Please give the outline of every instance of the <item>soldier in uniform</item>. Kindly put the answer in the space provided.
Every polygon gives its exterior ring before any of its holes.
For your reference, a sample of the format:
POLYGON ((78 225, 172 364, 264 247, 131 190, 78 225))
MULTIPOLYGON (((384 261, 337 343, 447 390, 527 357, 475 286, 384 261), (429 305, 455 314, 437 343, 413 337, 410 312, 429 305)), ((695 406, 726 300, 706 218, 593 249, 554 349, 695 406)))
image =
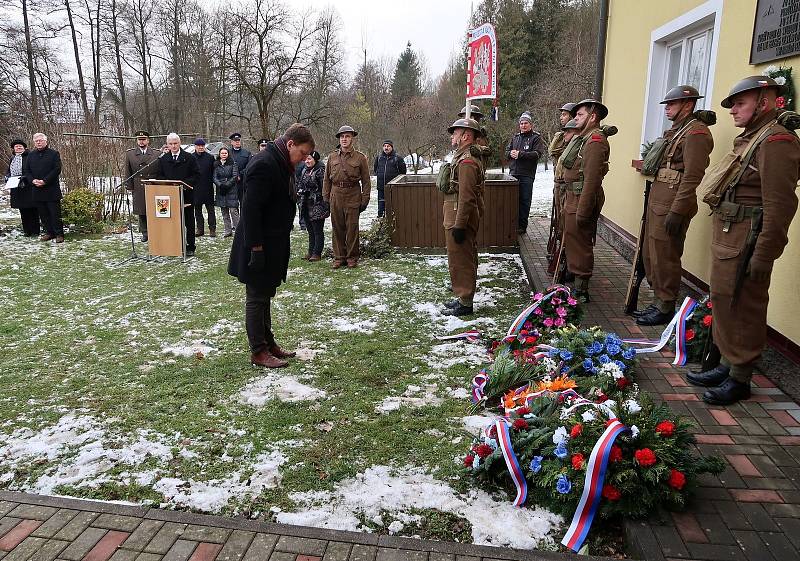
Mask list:
POLYGON ((696 190, 704 175, 713 146, 713 138, 706 124, 693 115, 697 100, 703 98, 695 88, 689 85, 679 85, 669 90, 660 103, 665 105, 665 115, 674 125, 663 134, 668 144, 649 194, 645 224, 645 241, 643 245, 643 260, 648 281, 654 293, 654 301, 643 310, 634 312, 637 324, 649 326, 667 324, 674 315, 680 287, 682 269, 681 261, 687 229, 691 220, 698 211, 696 190))
POLYGON ((354 137, 358 134, 352 127, 345 125, 338 130, 336 137, 339 141, 340 147, 328 156, 323 185, 323 199, 330 203, 331 219, 333 231, 333 240, 334 260, 332 266, 336 270, 346 263, 349 268, 357 267, 360 252, 359 243, 359 215, 367 208, 370 198, 371 184, 368 161, 365 154, 352 148, 354 137))
MULTIPOLYGON (((691 384, 710 388, 703 394, 703 400, 714 405, 726 405, 751 397, 750 382, 755 363, 760 357, 766 341, 768 294, 773 264, 781 255, 788 241, 787 233, 797 208, 798 201, 795 191, 800 170, 800 143, 795 133, 780 123, 775 101, 782 88, 771 78, 764 76, 751 76, 736 83, 720 105, 729 109, 736 127, 743 128, 744 132, 734 139, 734 152, 745 157, 749 151, 751 156, 738 179, 717 201, 704 197, 713 207, 712 241, 711 246, 712 260, 710 286, 713 309, 713 336, 722 356, 720 365, 711 370, 686 376, 691 384)), ((715 185, 708 185, 713 192, 715 185)))
POLYGON ((143 130, 136 132, 137 147, 128 149, 126 153, 125 161, 126 177, 136 174, 133 178, 128 179, 125 186, 127 190, 132 192, 133 198, 133 213, 139 216, 139 229, 144 243, 148 240, 145 195, 142 180, 156 178, 158 174, 158 167, 155 162, 159 159, 160 152, 149 147, 150 141, 149 133, 143 130))
POLYGON ((445 304, 445 315, 460 316, 473 314, 473 300, 476 289, 478 260, 476 238, 484 207, 483 193, 484 167, 479 158, 470 149, 481 132, 480 125, 473 119, 460 118, 447 130, 451 135, 451 144, 456 150, 452 159, 451 191, 444 196, 443 211, 448 263, 453 291, 457 299, 445 304))
MULTIPOLYGON (((566 197, 566 186, 564 178, 564 168, 562 163, 560 160, 556 162, 554 173, 554 215, 553 219, 555 224, 554 233, 555 240, 561 240, 564 229, 565 216, 563 210, 566 197)), ((570 119, 563 127, 561 133, 565 147, 579 131, 579 127, 575 119, 570 119)), ((547 271, 551 274, 555 272, 556 263, 558 256, 554 253, 551 257, 550 265, 547 271)), ((574 278, 570 279, 564 279, 571 282, 574 278)))
POLYGON ((602 181, 607 172, 610 149, 606 136, 600 132, 600 123, 608 114, 608 107, 593 99, 584 99, 574 106, 576 122, 581 131, 572 140, 562 155, 559 162, 564 168, 563 176, 566 192, 564 207, 565 248, 566 252, 568 271, 575 276, 575 297, 584 302, 590 302, 588 288, 594 265, 593 248, 597 223, 604 201, 602 181))
POLYGON ((566 103, 560 108, 559 121, 562 129, 555 134, 552 139, 548 148, 548 151, 553 162, 556 163, 566 147, 568 140, 565 139, 565 133, 564 128, 574 117, 573 110, 575 106, 575 103, 566 103))

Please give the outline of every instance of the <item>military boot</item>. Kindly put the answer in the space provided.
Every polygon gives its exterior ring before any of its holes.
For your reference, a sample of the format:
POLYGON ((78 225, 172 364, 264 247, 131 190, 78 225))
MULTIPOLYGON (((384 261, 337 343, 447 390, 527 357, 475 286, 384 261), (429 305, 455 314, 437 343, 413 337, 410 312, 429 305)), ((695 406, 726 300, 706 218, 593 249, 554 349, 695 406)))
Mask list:
POLYGON ((452 308, 447 308, 443 311, 443 315, 448 316, 454 316, 458 317, 460 316, 471 315, 474 313, 472 304, 467 305, 462 303, 460 300, 456 300, 456 306, 452 308))
POLYGON ((445 303, 444 306, 446 309, 451 310, 456 308, 460 306, 461 305, 458 299, 453 300, 445 303))
POLYGON ((702 398, 704 402, 714 405, 729 405, 744 399, 749 399, 751 395, 750 383, 741 382, 729 377, 718 387, 712 388, 703 393, 702 398))
POLYGON ((663 302, 657 299, 653 310, 646 314, 637 317, 636 322, 639 325, 648 326, 665 325, 671 321, 675 312, 675 302, 663 302))
POLYGON ((653 302, 646 307, 640 310, 633 311, 631 315, 636 318, 646 315, 653 311, 659 309, 653 302))
POLYGON ((686 377, 687 381, 693 385, 703 387, 716 387, 720 385, 729 377, 731 367, 721 364, 710 370, 701 372, 690 372, 686 377))

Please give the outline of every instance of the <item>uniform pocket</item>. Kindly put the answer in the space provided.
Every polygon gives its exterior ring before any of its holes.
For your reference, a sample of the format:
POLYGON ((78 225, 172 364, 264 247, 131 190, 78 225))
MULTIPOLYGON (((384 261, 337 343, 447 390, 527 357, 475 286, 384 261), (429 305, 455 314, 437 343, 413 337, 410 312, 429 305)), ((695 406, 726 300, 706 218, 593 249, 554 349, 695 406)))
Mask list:
POLYGON ((712 292, 724 296, 732 296, 735 286, 737 270, 740 264, 740 256, 743 248, 723 244, 718 241, 712 241, 711 248, 712 257, 711 286, 712 292))

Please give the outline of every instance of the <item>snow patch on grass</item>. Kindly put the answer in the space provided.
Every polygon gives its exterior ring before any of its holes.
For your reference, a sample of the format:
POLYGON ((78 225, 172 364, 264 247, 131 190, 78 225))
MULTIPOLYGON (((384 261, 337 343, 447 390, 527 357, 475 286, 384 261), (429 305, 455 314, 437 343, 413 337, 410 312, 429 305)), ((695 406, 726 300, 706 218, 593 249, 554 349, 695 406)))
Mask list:
POLYGON ((367 334, 372 334, 376 326, 377 328, 377 322, 370 320, 365 320, 355 321, 344 318, 334 318, 329 321, 330 325, 334 330, 342 332, 355 332, 367 334))
POLYGON ((402 407, 418 408, 427 406, 434 407, 438 407, 444 401, 436 395, 438 387, 434 384, 430 384, 425 386, 409 385, 401 396, 390 396, 383 399, 375 408, 376 413, 385 414, 398 410, 402 407))
POLYGON ((326 392, 299 382, 297 378, 289 375, 283 376, 271 373, 266 376, 251 380, 239 393, 238 401, 244 404, 259 407, 263 406, 269 401, 276 399, 285 402, 296 402, 323 399, 327 397, 326 392))
POLYGON ((170 354, 182 357, 197 357, 201 358, 217 350, 213 347, 209 346, 207 342, 203 340, 196 340, 187 344, 180 344, 164 347, 162 350, 162 354, 170 354))

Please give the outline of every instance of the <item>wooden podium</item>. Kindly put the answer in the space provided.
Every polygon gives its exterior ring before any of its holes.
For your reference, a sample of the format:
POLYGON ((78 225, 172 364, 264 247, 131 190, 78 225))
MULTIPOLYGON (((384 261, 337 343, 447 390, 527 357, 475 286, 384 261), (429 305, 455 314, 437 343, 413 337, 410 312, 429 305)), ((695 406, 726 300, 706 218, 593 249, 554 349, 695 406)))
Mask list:
POLYGON ((186 240, 184 214, 185 203, 183 194, 184 188, 193 188, 180 180, 169 180, 147 179, 141 181, 145 188, 145 193, 149 255, 154 256, 173 256, 186 258, 186 240))

